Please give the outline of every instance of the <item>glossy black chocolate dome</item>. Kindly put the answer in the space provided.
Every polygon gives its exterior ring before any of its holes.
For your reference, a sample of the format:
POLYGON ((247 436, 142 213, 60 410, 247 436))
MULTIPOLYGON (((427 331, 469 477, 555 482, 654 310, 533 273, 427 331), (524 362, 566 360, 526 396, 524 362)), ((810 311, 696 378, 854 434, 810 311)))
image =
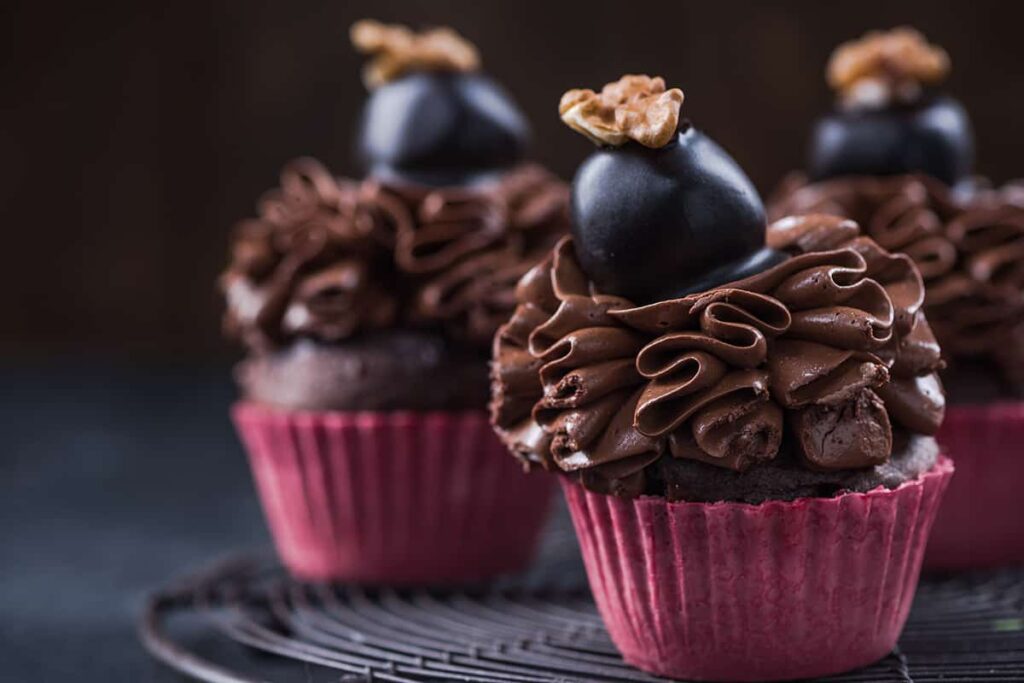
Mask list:
POLYGON ((382 85, 372 92, 364 108, 358 138, 358 155, 367 172, 378 177, 432 185, 468 184, 511 167, 523 159, 529 134, 528 124, 514 102, 498 84, 478 72, 414 72, 382 85))
POLYGON ((701 132, 684 124, 671 142, 662 148, 647 148, 632 141, 620 147, 601 147, 586 159, 576 173, 572 191, 573 235, 580 263, 600 291, 644 303, 706 289, 757 272, 779 258, 765 248, 766 216, 760 197, 743 171, 723 149, 701 132))
POLYGON ((933 95, 908 104, 894 104, 881 109, 859 108, 835 111, 817 122, 812 135, 808 172, 814 181, 842 176, 857 175, 887 176, 914 173, 927 174, 953 186, 972 173, 974 154, 973 131, 966 111, 956 99, 943 95, 933 95))

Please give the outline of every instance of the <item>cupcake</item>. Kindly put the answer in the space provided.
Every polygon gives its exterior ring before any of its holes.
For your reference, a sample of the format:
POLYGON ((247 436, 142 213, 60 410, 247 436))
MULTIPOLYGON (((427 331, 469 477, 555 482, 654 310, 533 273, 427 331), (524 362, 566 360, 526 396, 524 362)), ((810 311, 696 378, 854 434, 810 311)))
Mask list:
POLYGON ((932 437, 943 417, 944 399, 938 376, 941 355, 922 309, 924 290, 919 272, 909 257, 889 253, 846 219, 822 215, 783 219, 768 226, 759 196, 741 169, 713 140, 678 117, 684 95, 658 78, 627 76, 600 91, 571 90, 560 101, 562 120, 600 146, 580 165, 571 190, 572 232, 517 285, 515 314, 496 334, 492 370, 492 423, 514 456, 526 465, 558 474, 581 546, 590 586, 611 638, 627 662, 654 674, 690 680, 766 681, 829 675, 871 663, 891 652, 909 611, 929 530, 952 468, 932 437))
POLYGON ((926 287, 925 311, 944 352, 943 378, 952 404, 938 439, 959 468, 936 525, 925 563, 928 568, 956 569, 1024 562, 1024 527, 1018 523, 1024 511, 1017 489, 1024 480, 1024 461, 1019 444, 1024 443, 1024 336, 1024 198, 1018 185, 996 188, 972 175, 974 144, 970 123, 963 106, 939 88, 950 66, 948 55, 911 28, 872 33, 837 48, 828 66, 828 81, 838 94, 836 110, 817 122, 812 135, 807 174, 793 174, 785 181, 768 211, 772 216, 824 212, 850 217, 884 248, 908 254, 918 264, 926 287))
POLYGON ((258 217, 237 226, 229 265, 220 281, 228 303, 224 328, 248 350, 235 372, 242 396, 233 410, 280 559, 300 579, 409 584, 473 581, 524 568, 530 561, 554 487, 545 477, 528 476, 508 458, 487 421, 489 345, 496 329, 514 310, 514 283, 547 253, 568 227, 568 188, 548 172, 522 160, 528 131, 523 116, 501 88, 481 73, 475 48, 448 28, 417 34, 403 28, 360 21, 351 31, 356 46, 374 55, 365 73, 370 92, 359 134, 359 149, 368 174, 361 180, 339 178, 314 159, 300 159, 285 166, 278 186, 259 201, 258 217))

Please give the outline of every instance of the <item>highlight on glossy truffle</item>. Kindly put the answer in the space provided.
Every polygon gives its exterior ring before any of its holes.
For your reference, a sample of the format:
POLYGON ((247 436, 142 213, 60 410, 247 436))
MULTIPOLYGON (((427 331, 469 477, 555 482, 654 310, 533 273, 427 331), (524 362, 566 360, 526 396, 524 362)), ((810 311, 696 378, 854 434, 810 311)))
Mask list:
POLYGON ((644 75, 625 75, 617 81, 605 84, 599 93, 589 89, 571 89, 563 95, 559 104, 559 113, 564 123, 598 145, 621 146, 632 140, 650 148, 661 148, 673 139, 678 126, 680 109, 685 96, 679 88, 666 89, 664 78, 644 75))
POLYGON ((892 101, 910 102, 920 97, 922 86, 937 84, 945 78, 950 68, 950 60, 945 50, 928 42, 924 35, 910 27, 900 27, 887 31, 871 31, 858 39, 841 44, 832 54, 827 69, 827 79, 830 86, 837 91, 843 104, 847 106, 875 105, 882 106, 892 101))
POLYGON ((449 72, 471 72, 480 69, 480 59, 476 47, 450 27, 439 27, 416 32, 400 24, 386 24, 370 19, 364 19, 353 24, 350 30, 350 38, 357 50, 374 57, 364 70, 363 79, 367 87, 372 89, 409 73, 418 71, 449 72))

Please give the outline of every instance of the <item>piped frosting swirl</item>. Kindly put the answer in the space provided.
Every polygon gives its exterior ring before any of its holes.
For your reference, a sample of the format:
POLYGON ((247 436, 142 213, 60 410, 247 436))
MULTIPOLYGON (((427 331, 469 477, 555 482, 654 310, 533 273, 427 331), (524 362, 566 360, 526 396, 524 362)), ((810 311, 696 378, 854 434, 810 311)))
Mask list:
POLYGON ((1009 381, 1024 386, 1024 352, 1017 341, 1024 330, 1024 203, 1016 201, 1013 188, 1000 192, 985 190, 961 196, 940 182, 926 176, 848 177, 808 184, 802 176, 793 175, 783 185, 769 209, 772 216, 825 212, 849 217, 864 227, 864 232, 886 248, 908 254, 918 266, 926 286, 925 311, 945 354, 951 361, 981 359, 993 361, 1009 381))
POLYGON ((237 226, 230 265, 220 279, 228 301, 224 328, 255 351, 281 348, 302 337, 332 344, 366 331, 396 326, 440 330, 461 341, 484 347, 515 305, 511 293, 517 281, 568 228, 568 190, 562 182, 537 166, 523 165, 493 183, 474 188, 433 188, 337 178, 313 159, 299 159, 284 167, 280 186, 259 201, 259 217, 237 226))
POLYGON ((806 467, 817 470, 843 470, 870 467, 888 460, 892 452, 892 426, 929 435, 938 428, 945 404, 935 372, 940 366, 939 350, 923 315, 924 286, 909 257, 892 255, 860 234, 855 224, 823 215, 781 221, 769 227, 769 245, 792 256, 762 273, 704 292, 636 308, 630 301, 596 292, 577 262, 571 238, 564 238, 549 257, 519 282, 516 313, 495 337, 492 379, 492 418, 502 438, 523 462, 568 472, 592 489, 631 497, 647 491, 650 466, 663 457, 689 459, 741 472, 774 459, 789 447, 806 467))

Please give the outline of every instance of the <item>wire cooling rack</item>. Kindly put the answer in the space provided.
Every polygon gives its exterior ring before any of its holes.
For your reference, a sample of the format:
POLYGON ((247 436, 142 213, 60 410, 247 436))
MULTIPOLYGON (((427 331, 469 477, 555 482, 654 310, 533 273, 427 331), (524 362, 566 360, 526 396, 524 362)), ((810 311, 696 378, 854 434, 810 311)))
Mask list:
MULTIPOLYGON (((608 637, 588 593, 571 534, 564 527, 551 532, 536 567, 525 576, 480 587, 455 590, 399 590, 303 584, 290 580, 269 556, 235 555, 151 595, 139 626, 140 637, 151 653, 169 666, 196 679, 216 683, 321 683, 410 683, 426 681, 455 681, 467 683, 548 683, 662 681, 623 664, 608 637)), ((896 651, 871 667, 827 680, 849 682, 1024 681, 1024 569, 925 580, 920 586, 909 622, 896 651)))

